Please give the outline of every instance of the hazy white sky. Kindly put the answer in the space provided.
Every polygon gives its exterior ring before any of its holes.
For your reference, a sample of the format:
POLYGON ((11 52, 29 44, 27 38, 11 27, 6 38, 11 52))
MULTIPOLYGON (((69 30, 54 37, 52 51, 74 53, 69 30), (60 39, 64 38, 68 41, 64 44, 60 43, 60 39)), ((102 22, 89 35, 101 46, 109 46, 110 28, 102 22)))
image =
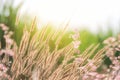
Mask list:
POLYGON ((70 25, 73 27, 78 27, 79 24, 79 26, 86 25, 84 26, 89 26, 89 28, 93 30, 93 29, 95 30, 99 27, 95 27, 99 24, 103 26, 107 25, 108 22, 117 27, 120 20, 120 0, 25 0, 25 3, 21 11, 22 12, 27 10, 30 14, 37 15, 41 22, 42 23, 52 22, 53 24, 57 25, 61 23, 69 20, 70 18, 70 25))

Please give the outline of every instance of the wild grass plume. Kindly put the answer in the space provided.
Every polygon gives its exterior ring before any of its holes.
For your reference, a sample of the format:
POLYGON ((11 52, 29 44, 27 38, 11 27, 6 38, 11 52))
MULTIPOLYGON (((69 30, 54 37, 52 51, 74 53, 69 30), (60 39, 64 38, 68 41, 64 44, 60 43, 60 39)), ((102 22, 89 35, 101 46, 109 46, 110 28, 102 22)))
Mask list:
POLYGON ((17 46, 15 42, 11 37, 13 33, 9 31, 8 27, 3 24, 0 24, 1 29, 4 31, 5 47, 6 48, 2 48, 1 46, 0 53, 1 57, 0 64, 0 76, 1 80, 92 80, 96 78, 96 80, 103 80, 105 77, 105 75, 97 72, 98 67, 100 66, 103 61, 104 54, 106 50, 106 47, 99 50, 97 50, 99 46, 99 44, 97 45, 92 45, 87 48, 83 53, 80 52, 78 48, 81 43, 79 40, 79 33, 78 31, 74 31, 74 35, 73 33, 71 37, 73 40, 73 41, 67 45, 60 48, 60 45, 59 47, 62 38, 66 31, 66 26, 63 30, 55 31, 50 31, 48 34, 48 27, 43 27, 41 31, 36 31, 33 35, 32 33, 34 30, 34 26, 35 22, 34 20, 29 31, 26 27, 23 32, 24 32, 19 46, 17 46), (51 46, 51 42, 53 46, 52 48, 51 46), (61 34, 59 33, 60 31, 61 33, 61 34))

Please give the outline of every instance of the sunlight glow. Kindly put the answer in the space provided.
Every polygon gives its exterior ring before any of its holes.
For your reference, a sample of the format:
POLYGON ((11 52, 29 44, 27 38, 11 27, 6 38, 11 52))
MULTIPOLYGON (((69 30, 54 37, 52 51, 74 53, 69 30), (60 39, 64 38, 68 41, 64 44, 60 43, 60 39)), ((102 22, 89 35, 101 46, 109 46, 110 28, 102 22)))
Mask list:
MULTIPOLYGON (((50 22, 57 25, 58 24, 62 23, 62 22, 70 20, 70 25, 73 27, 81 26, 83 25, 88 26, 92 29, 95 29, 96 27, 96 25, 101 24, 102 26, 107 25, 108 22, 111 21, 113 25, 116 24, 118 24, 120 17, 120 4, 119 6, 120 0, 26 0, 26 1, 23 7, 22 11, 26 11, 26 9, 29 13, 34 14, 38 16, 41 22, 46 23, 50 22)), ((119 25, 114 25, 117 26, 119 25)))

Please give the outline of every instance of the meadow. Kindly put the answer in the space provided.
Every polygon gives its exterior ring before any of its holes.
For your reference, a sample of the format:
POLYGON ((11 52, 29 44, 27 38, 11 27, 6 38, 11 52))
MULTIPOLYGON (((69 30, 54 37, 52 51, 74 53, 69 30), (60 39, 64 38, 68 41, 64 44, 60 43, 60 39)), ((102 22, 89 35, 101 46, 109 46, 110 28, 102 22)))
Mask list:
POLYGON ((14 7, 11 5, 15 2, 14 1, 10 2, 10 4, 8 0, 1 8, 0 15, 0 42, 1 40, 0 46, 1 44, 0 51, 0 79, 3 80, 120 80, 120 61, 119 63, 120 57, 120 35, 118 34, 113 34, 115 33, 112 29, 111 27, 105 32, 101 30, 96 33, 91 32, 91 31, 86 29, 78 30, 67 30, 68 24, 64 25, 64 27, 62 28, 57 29, 53 26, 49 24, 39 29, 38 30, 37 25, 36 18, 32 19, 32 16, 28 16, 24 15, 24 16, 26 20, 22 20, 22 18, 19 18, 18 12, 22 4, 17 5, 19 6, 14 7), (10 13, 7 16, 6 13, 10 13))

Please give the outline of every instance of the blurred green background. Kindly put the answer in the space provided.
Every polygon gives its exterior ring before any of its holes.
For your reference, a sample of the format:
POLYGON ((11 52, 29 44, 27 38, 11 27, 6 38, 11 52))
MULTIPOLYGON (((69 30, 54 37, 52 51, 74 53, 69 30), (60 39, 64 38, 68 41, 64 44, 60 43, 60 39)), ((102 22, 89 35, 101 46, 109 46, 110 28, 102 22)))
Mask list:
MULTIPOLYGON (((29 29, 31 25, 33 20, 33 16, 27 15, 29 14, 24 14, 21 16, 19 16, 19 13, 18 13, 24 3, 24 2, 19 3, 18 5, 14 6, 14 0, 5 0, 3 4, 2 1, 3 0, 0 0, 0 23, 2 23, 8 26, 10 30, 14 32, 13 38, 16 42, 19 47, 20 42, 23 32, 23 30, 26 25, 27 29, 29 29), (17 21, 16 20, 20 21, 17 23, 16 23, 17 21), (23 18, 24 16, 24 20, 23 18)), ((93 44, 97 44, 100 43, 100 45, 98 49, 98 50, 102 48, 104 45, 103 46, 102 42, 109 37, 113 36, 117 36, 110 25, 107 26, 109 26, 107 30, 105 31, 101 29, 96 33, 94 33, 88 29, 81 29, 79 30, 80 36, 80 38, 81 44, 79 48, 80 52, 82 52, 91 45, 93 44)), ((72 39, 70 37, 71 33, 72 35, 73 33, 74 32, 69 30, 64 34, 59 46, 60 46, 60 48, 64 47, 65 46, 71 42, 72 42, 72 39)), ((3 37, 4 32, 0 29, 0 40, 2 44, 2 48, 6 47, 5 46, 5 42, 3 41, 5 41, 3 37)), ((52 31, 55 31, 55 27, 49 24, 48 23, 49 30, 46 32, 48 33, 52 31)), ((52 40, 50 45, 52 49, 54 46, 54 42, 53 43, 52 40)), ((35 31, 39 30, 37 28, 37 24, 35 24, 35 31)), ((110 62, 107 58, 105 61, 106 64, 110 62)), ((118 32, 116 33, 120 33, 120 31, 118 32)))
MULTIPOLYGON (((17 5, 15 7, 14 4, 14 0, 5 0, 3 4, 2 1, 3 0, 1 0, 0 5, 0 23, 3 23, 9 27, 14 33, 13 37, 14 39, 17 43, 17 45, 19 45, 23 32, 24 27, 26 24, 28 30, 29 28, 29 27, 32 23, 32 18, 33 20, 32 16, 30 16, 27 14, 23 14, 24 19, 25 19, 27 20, 22 20, 22 17, 20 20, 19 18, 19 14, 18 13, 22 6, 24 2, 23 1, 17 5), (19 23, 20 24, 16 24, 16 19, 19 19, 19 23)), ((113 32, 112 27, 109 27, 107 31, 106 32, 101 29, 98 29, 100 30, 96 33, 94 33, 88 29, 83 29, 79 31, 80 33, 80 38, 81 44, 79 48, 82 53, 86 48, 92 44, 96 44, 101 43, 100 46, 100 48, 103 47, 102 42, 107 38, 111 36, 117 36, 114 34, 114 30, 113 32)), ((62 47, 66 45, 72 41, 72 39, 68 37, 70 36, 67 35, 69 35, 73 32, 71 31, 67 31, 63 37, 61 42, 60 45, 62 47)), ((1 35, 0 33, 0 38, 2 42, 4 42, 2 38, 3 33, 4 32, 0 31, 1 35)), ((47 26, 50 26, 50 30, 52 31, 54 30, 54 26, 49 25, 47 26)), ((36 26, 36 31, 37 29, 37 24, 36 26)))

